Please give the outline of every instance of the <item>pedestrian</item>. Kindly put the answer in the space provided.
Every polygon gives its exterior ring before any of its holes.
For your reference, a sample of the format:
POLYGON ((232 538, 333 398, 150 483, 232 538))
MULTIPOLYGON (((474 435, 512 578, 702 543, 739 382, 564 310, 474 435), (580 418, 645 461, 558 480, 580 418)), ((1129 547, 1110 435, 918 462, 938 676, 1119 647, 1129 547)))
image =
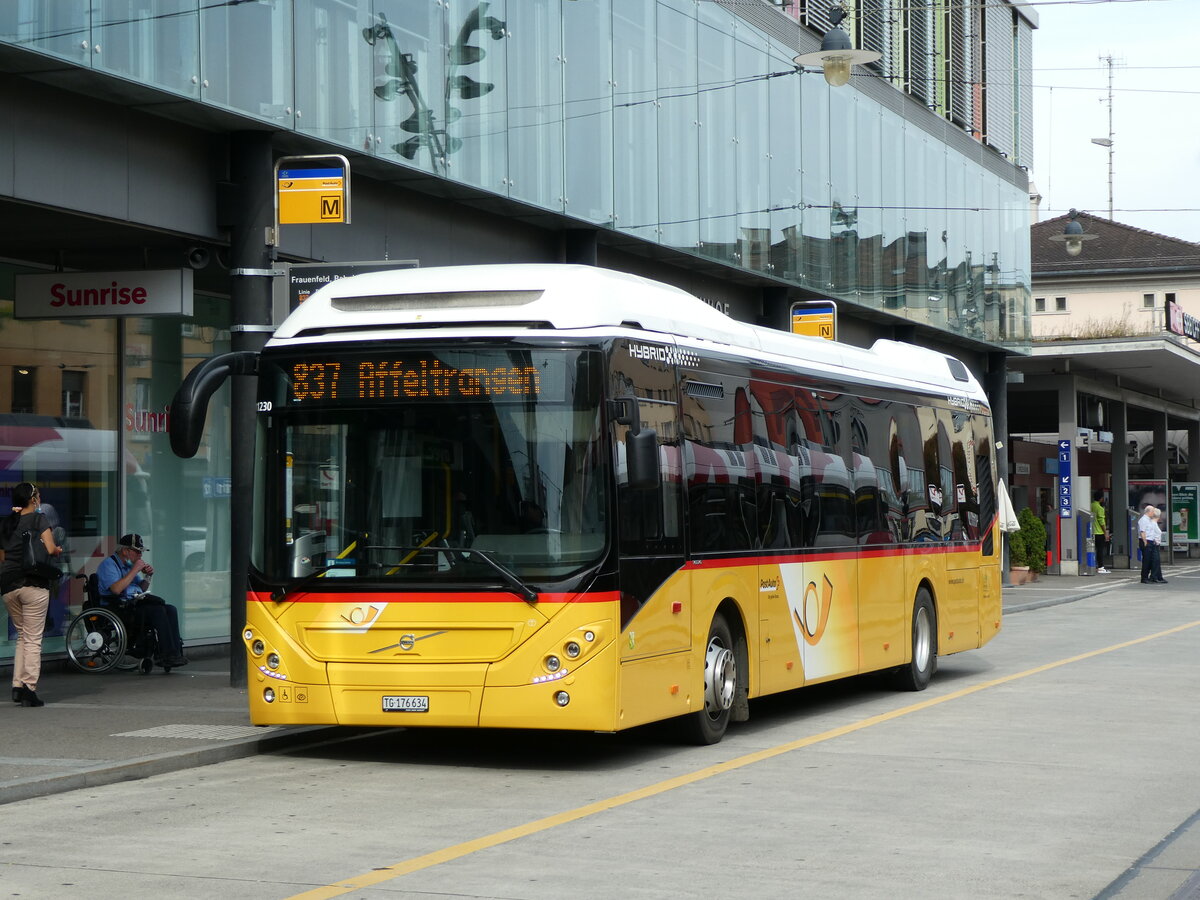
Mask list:
POLYGON ((178 668, 187 664, 179 629, 177 608, 158 596, 148 593, 154 569, 142 556, 148 550, 140 534, 130 533, 120 537, 116 552, 101 563, 97 570, 97 580, 100 590, 100 605, 108 607, 133 608, 142 622, 155 629, 159 639, 159 644, 154 662, 166 668, 178 668))
POLYGON ((1091 508, 1097 570, 1097 574, 1109 574, 1109 570, 1104 565, 1107 551, 1110 545, 1111 535, 1107 527, 1105 510, 1103 504, 1103 490, 1096 490, 1093 494, 1091 508))
POLYGON ((1142 548, 1141 584, 1166 583, 1166 580, 1162 577, 1159 547, 1162 539, 1162 532, 1158 522, 1160 511, 1152 505, 1147 505, 1138 523, 1139 542, 1142 548))
POLYGON ((12 699, 24 707, 41 707, 45 705, 36 692, 40 674, 42 641, 49 605, 51 584, 49 580, 36 577, 23 571, 25 560, 24 534, 32 531, 35 540, 41 540, 50 556, 60 556, 61 548, 55 544, 49 520, 40 508, 40 492, 36 485, 23 481, 12 490, 12 514, 0 524, 0 588, 9 617, 17 633, 13 662, 12 699))

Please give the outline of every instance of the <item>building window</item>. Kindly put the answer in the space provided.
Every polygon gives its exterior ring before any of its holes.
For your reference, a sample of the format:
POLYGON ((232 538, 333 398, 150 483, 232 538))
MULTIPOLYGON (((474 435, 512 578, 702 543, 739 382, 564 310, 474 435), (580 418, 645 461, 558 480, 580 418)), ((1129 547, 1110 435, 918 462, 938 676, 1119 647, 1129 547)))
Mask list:
POLYGON ((1176 292, 1166 292, 1164 296, 1166 303, 1176 303, 1176 292))
POLYGON ((32 414, 36 411, 34 407, 35 397, 35 377, 36 369, 32 367, 15 366, 13 370, 11 412, 18 413, 32 414))
POLYGON ((1046 311, 1046 298, 1042 297, 1034 298, 1034 312, 1041 313, 1046 311))
POLYGON ((1055 312, 1067 312, 1067 297, 1055 297, 1055 312))
POLYGON ((62 374, 62 416, 68 418, 84 418, 84 402, 86 378, 86 373, 81 371, 65 370, 62 374))
POLYGON ((1145 293, 1143 296, 1143 309, 1152 309, 1155 305, 1155 293, 1145 293))

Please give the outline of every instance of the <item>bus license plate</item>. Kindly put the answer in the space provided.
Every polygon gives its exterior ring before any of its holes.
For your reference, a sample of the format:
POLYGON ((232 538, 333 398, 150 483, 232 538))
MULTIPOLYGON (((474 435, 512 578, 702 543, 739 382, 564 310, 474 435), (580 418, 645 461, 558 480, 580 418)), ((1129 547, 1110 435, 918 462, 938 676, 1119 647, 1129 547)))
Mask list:
POLYGON ((382 699, 382 711, 387 712, 427 712, 429 708, 429 696, 410 696, 384 695, 382 699))

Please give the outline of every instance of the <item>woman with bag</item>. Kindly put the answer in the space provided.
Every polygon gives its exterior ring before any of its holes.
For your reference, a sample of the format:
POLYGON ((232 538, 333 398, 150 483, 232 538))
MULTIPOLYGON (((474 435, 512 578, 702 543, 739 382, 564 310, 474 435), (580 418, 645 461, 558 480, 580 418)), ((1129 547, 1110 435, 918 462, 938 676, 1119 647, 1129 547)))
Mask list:
POLYGON ((54 542, 49 520, 40 510, 40 496, 37 486, 22 481, 12 491, 12 514, 0 524, 0 590, 17 635, 13 664, 13 701, 25 707, 42 707, 45 703, 35 694, 41 667, 41 644, 49 607, 50 587, 57 587, 57 580, 50 577, 41 577, 27 571, 26 548, 25 533, 30 532, 34 541, 40 541, 51 558, 60 555, 62 551, 54 542))

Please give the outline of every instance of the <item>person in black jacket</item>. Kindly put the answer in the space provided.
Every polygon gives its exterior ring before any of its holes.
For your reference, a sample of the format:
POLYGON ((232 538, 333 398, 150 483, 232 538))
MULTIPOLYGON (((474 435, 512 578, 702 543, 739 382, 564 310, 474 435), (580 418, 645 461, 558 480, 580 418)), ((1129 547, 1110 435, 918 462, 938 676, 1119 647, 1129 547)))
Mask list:
POLYGON ((24 556, 23 536, 26 531, 33 531, 34 540, 41 540, 50 555, 59 556, 62 548, 55 544, 49 520, 40 508, 40 492, 34 484, 23 481, 12 490, 12 514, 0 524, 0 587, 8 614, 17 634, 13 665, 13 701, 25 707, 42 707, 45 703, 37 696, 36 689, 40 674, 42 638, 50 599, 50 582, 23 572, 24 556))

